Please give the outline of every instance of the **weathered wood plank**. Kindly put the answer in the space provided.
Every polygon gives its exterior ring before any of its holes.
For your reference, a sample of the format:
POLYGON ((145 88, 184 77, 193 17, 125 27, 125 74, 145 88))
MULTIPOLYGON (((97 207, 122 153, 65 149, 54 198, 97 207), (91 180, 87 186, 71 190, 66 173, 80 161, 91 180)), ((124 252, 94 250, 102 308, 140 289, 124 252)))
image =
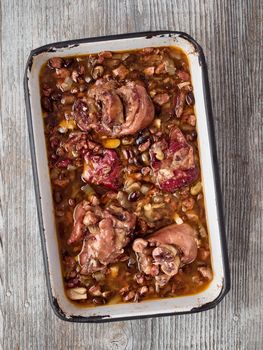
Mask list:
POLYGON ((30 0, 2 0, 1 7, 1 144, 0 191, 1 195, 0 224, 2 245, 0 245, 1 284, 0 291, 1 298, 0 333, 2 349, 72 349, 76 350, 89 349, 103 350, 108 349, 262 349, 263 329, 261 317, 263 310, 263 281, 260 269, 263 263, 262 208, 263 176, 262 99, 262 50, 261 45, 263 33, 263 6, 260 0, 235 1, 137 0, 44 1, 30 0), (49 305, 45 283, 36 212, 23 93, 22 79, 26 60, 31 49, 49 42, 76 38, 157 29, 175 29, 188 32, 203 46, 208 64, 223 194, 232 278, 232 290, 226 298, 216 309, 200 314, 184 316, 147 319, 94 325, 64 323, 55 317, 49 305))

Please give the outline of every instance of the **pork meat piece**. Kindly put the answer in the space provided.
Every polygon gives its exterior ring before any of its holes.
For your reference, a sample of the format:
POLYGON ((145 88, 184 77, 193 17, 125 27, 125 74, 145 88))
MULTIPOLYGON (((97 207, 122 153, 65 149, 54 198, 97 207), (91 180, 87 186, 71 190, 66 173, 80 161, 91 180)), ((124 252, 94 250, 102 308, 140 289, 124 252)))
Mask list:
POLYGON ((184 136, 178 127, 175 127, 171 132, 168 141, 162 139, 153 144, 150 150, 151 163, 154 174, 154 180, 160 189, 169 192, 173 192, 180 187, 188 185, 195 181, 198 175, 198 169, 194 160, 194 152, 193 148, 186 140, 184 136))
POLYGON ((81 266, 81 274, 87 274, 104 269, 108 264, 117 262, 119 257, 123 254, 125 246, 130 242, 136 221, 136 216, 120 207, 112 205, 104 209, 98 205, 93 205, 87 201, 83 201, 76 206, 74 218, 74 226, 68 241, 68 245, 82 240, 83 244, 82 249, 79 255, 79 262, 81 266))
POLYGON ((73 114, 77 124, 81 130, 86 131, 92 130, 111 137, 119 137, 127 135, 132 135, 150 125, 154 118, 154 107, 152 101, 144 87, 138 83, 132 81, 125 83, 120 88, 115 81, 107 81, 104 79, 99 79, 88 91, 86 96, 76 101, 73 107, 73 114))
POLYGON ((194 261, 197 256, 197 244, 195 239, 196 231, 189 225, 185 223, 180 225, 174 224, 164 227, 154 233, 148 237, 135 239, 132 247, 136 254, 138 259, 139 269, 147 275, 155 276, 156 284, 156 288, 162 287, 168 282, 170 278, 178 273, 179 268, 194 261))
POLYGON ((82 175, 82 179, 86 182, 90 184, 101 185, 109 189, 113 190, 117 190, 119 186, 120 182, 121 172, 121 164, 119 158, 117 154, 114 150, 109 150, 103 149, 99 152, 89 151, 85 153, 84 160, 84 167, 82 175))
POLYGON ((114 128, 113 133, 118 136, 132 135, 141 130, 145 128, 151 124, 154 118, 154 109, 153 104, 144 87, 134 82, 129 82, 117 90, 117 92, 121 97, 124 102, 125 114, 126 118, 124 123, 114 128))

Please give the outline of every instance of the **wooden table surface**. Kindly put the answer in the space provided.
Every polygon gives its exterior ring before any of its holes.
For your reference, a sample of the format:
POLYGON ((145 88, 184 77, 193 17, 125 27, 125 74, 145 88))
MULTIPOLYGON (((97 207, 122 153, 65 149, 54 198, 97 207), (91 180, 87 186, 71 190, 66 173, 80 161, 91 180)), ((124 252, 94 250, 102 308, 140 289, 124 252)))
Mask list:
POLYGON ((263 251, 263 217, 262 213, 263 171, 262 106, 263 97, 262 84, 263 72, 262 68, 263 0, 204 1, 176 0, 119 0, 65 0, 1 0, 1 121, 0 136, 1 146, 0 191, 1 195, 0 220, 1 239, 0 253, 1 291, 0 337, 3 350, 56 349, 132 350, 209 349, 263 349, 263 279, 262 275, 263 251), (32 174, 22 80, 26 61, 31 49, 50 42, 87 37, 159 29, 167 29, 185 31, 194 37, 204 49, 208 65, 216 134, 229 252, 232 286, 231 290, 222 303, 212 310, 200 314, 167 317, 99 324, 74 324, 61 321, 53 313, 48 301, 40 242, 32 174))

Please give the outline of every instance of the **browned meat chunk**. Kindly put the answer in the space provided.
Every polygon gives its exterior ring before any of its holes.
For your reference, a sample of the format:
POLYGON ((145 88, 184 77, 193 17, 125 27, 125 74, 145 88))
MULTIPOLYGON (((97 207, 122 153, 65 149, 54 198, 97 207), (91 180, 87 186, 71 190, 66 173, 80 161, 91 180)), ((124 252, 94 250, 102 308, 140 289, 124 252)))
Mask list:
POLYGON ((189 264, 195 260, 197 255, 197 244, 195 240, 196 231, 189 225, 187 224, 176 225, 178 224, 172 224, 157 231, 145 239, 139 238, 134 241, 133 246, 133 250, 137 253, 139 268, 147 275, 155 276, 156 282, 156 288, 162 287, 168 282, 170 278, 178 273, 179 268, 185 264, 189 264))
POLYGON ((197 245, 195 239, 196 233, 194 229, 188 224, 185 223, 180 225, 174 224, 165 227, 159 230, 149 237, 147 241, 152 242, 159 244, 164 244, 173 245, 180 249, 181 254, 181 262, 184 264, 188 264, 195 260, 197 255, 197 245))
POLYGON ((120 88, 116 88, 116 83, 112 81, 105 81, 101 79, 96 82, 88 92, 88 97, 76 101, 73 107, 74 117, 80 129, 87 131, 92 129, 96 131, 107 135, 116 137, 134 134, 148 126, 153 121, 154 115, 154 108, 151 100, 144 87, 134 82, 129 82, 120 88))
POLYGON ((198 177, 198 170, 194 160, 194 155, 193 148, 186 140, 179 128, 175 127, 170 133, 169 146, 165 140, 158 141, 151 147, 150 151, 152 163, 152 167, 154 172, 156 184, 163 190, 168 192, 172 192, 181 187, 191 183, 198 177))
POLYGON ((112 205, 105 209, 103 209, 98 205, 91 205, 88 201, 84 201, 77 205, 74 215, 74 226, 68 242, 70 244, 77 242, 83 239, 83 246, 79 256, 79 262, 82 268, 81 273, 86 274, 103 269, 107 265, 116 261, 124 252, 124 248, 130 240, 135 226, 136 219, 135 215, 128 212, 121 208, 112 205))

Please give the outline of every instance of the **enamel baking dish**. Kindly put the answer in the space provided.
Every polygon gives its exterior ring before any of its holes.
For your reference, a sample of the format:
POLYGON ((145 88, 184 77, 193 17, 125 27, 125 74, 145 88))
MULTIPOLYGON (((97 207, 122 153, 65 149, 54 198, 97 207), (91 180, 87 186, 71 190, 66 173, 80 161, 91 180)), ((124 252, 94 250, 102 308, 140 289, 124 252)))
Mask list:
POLYGON ((29 57, 25 74, 25 93, 30 140, 34 179, 38 213, 48 291, 51 304, 57 316, 64 320, 80 322, 91 322, 165 315, 195 312, 210 309, 220 302, 230 288, 229 271, 222 212, 213 126, 206 66, 204 56, 201 48, 191 37, 184 33, 178 32, 163 31, 120 35, 85 39, 57 43, 44 46, 32 51, 29 57), (152 300, 138 303, 128 303, 91 307, 81 307, 70 302, 64 291, 55 223, 53 212, 52 198, 41 108, 40 101, 39 74, 42 64, 54 56, 65 56, 95 53, 102 51, 116 51, 138 49, 146 47, 158 47, 160 46, 176 46, 182 49, 187 55, 191 72, 194 93, 200 158, 208 228, 214 277, 207 289, 198 294, 187 296, 152 300))

